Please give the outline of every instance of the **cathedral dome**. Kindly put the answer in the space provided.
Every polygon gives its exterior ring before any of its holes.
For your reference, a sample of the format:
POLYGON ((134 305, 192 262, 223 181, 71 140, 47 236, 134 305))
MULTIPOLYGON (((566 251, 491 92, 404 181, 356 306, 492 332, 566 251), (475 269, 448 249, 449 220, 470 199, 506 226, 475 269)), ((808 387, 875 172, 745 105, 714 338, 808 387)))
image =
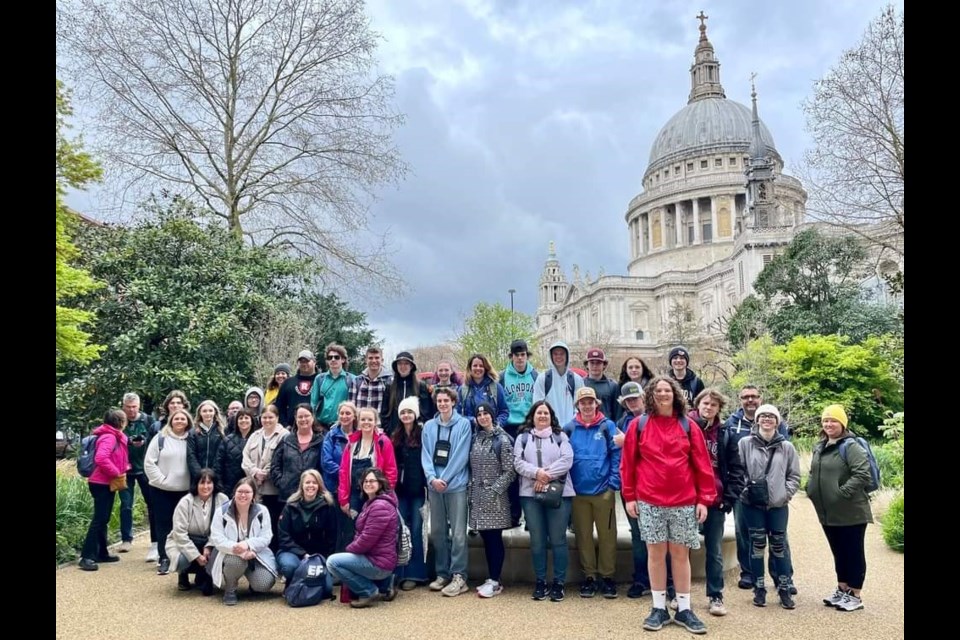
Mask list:
MULTIPOLYGON (((749 153, 753 136, 751 110, 742 104, 720 97, 706 97, 690 102, 672 117, 662 128, 655 139, 650 152, 648 171, 684 158, 706 155, 712 152, 735 152, 741 155, 749 153)), ((772 135, 761 121, 760 135, 768 153, 772 156, 779 158, 772 135)))

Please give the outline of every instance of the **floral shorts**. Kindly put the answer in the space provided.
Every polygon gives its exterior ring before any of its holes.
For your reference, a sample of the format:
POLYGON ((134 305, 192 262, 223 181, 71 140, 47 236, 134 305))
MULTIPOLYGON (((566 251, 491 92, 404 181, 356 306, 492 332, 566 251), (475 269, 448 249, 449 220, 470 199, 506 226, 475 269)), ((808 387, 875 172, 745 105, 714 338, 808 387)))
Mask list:
POLYGON ((700 549, 699 525, 696 518, 696 506, 670 507, 657 507, 638 500, 638 521, 642 540, 650 544, 657 544, 667 542, 684 545, 692 549, 700 549))

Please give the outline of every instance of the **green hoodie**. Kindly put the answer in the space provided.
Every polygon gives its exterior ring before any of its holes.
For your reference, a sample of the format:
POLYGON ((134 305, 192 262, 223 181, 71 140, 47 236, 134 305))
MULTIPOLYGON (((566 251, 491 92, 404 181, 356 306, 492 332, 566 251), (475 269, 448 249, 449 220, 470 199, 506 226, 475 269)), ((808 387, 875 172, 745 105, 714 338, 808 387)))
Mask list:
POLYGON ((853 436, 847 431, 836 443, 828 444, 826 440, 821 440, 814 448, 809 478, 806 491, 813 503, 821 524, 827 526, 850 526, 873 522, 873 518, 868 495, 865 488, 870 480, 870 470, 868 458, 862 447, 854 443, 848 446, 846 463, 841 456, 839 446, 840 440, 853 436))
POLYGON ((153 421, 147 414, 140 412, 137 419, 128 423, 125 432, 128 438, 128 456, 131 467, 128 473, 135 475, 144 473, 144 460, 148 445, 153 435, 152 425, 153 421), (142 436, 142 443, 134 443, 134 439, 142 436))

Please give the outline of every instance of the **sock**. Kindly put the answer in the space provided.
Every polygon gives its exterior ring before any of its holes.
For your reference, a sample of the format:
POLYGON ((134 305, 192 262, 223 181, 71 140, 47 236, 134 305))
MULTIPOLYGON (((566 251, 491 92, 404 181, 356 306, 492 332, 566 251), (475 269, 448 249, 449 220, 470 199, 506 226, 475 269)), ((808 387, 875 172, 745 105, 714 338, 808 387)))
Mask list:
POLYGON ((666 609, 666 590, 658 591, 652 591, 653 603, 654 608, 666 609))
POLYGON ((682 611, 690 609, 690 593, 678 593, 677 596, 678 607, 678 611, 682 611))

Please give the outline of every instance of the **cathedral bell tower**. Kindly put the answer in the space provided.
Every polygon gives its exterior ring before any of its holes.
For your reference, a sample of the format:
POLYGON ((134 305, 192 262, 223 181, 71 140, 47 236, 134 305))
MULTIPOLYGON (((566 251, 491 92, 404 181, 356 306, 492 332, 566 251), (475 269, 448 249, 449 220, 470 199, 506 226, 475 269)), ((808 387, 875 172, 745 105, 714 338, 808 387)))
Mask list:
POLYGON ((548 257, 540 278, 538 311, 537 312, 537 327, 543 327, 549 325, 553 320, 553 313, 561 307, 569 286, 557 260, 554 241, 550 241, 548 248, 548 257))
POLYGON ((760 121, 758 113, 756 88, 751 77, 752 117, 753 137, 750 149, 750 156, 745 173, 747 178, 747 213, 746 228, 766 228, 775 225, 776 202, 774 188, 774 163, 767 153, 760 132, 760 121))

